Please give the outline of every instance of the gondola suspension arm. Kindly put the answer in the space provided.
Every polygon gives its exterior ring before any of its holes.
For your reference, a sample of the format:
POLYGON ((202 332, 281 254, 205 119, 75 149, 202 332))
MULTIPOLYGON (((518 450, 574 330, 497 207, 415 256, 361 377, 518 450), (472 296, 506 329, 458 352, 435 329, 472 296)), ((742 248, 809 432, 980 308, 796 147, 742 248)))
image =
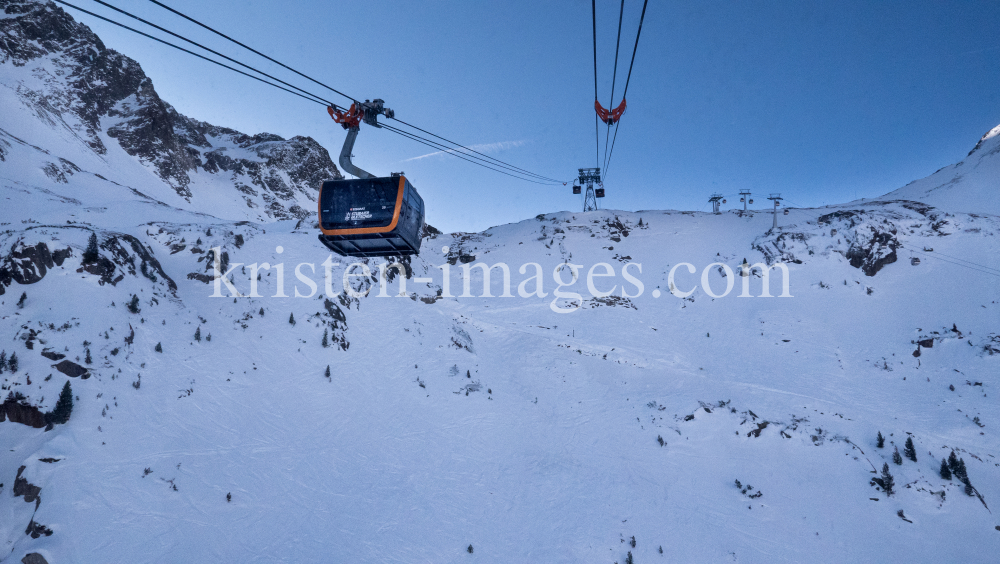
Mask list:
POLYGON ((360 129, 361 121, 378 128, 382 127, 377 121, 378 115, 383 115, 388 118, 394 118, 394 111, 384 107, 384 100, 376 99, 374 101, 354 102, 347 111, 339 111, 332 106, 328 106, 327 110, 333 120, 347 130, 347 135, 339 157, 339 163, 344 171, 361 179, 376 178, 374 175, 354 165, 351 160, 353 148, 360 129))

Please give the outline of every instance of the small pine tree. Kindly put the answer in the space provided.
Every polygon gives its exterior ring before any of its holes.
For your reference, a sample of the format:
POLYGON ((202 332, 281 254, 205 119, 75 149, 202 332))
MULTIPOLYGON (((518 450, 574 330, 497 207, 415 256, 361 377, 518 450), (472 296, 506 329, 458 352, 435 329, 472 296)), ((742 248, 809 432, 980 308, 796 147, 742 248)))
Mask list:
POLYGON ((970 497, 975 495, 975 489, 970 485, 972 484, 968 481, 965 482, 965 487, 964 492, 965 490, 966 495, 970 496, 970 497))
POLYGON ((888 497, 889 496, 893 495, 894 479, 892 475, 889 471, 889 467, 887 463, 884 463, 882 471, 882 481, 883 489, 888 497))
POLYGON ((201 341, 201 337, 200 326, 196 329, 196 331, 194 335, 194 339, 199 342, 201 341))
POLYGON ((211 333, 209 333, 206 337, 206 341, 209 342, 211 341, 211 333))
POLYGON ((954 451, 951 452, 948 458, 948 465, 950 469, 953 474, 957 472, 958 466, 958 459, 954 451))
POLYGON ((161 353, 163 352, 162 348, 162 344, 159 342, 158 342, 154 349, 155 351, 156 352, 161 353))
POLYGON ((48 414, 48 421, 55 424, 63 424, 67 423, 71 415, 73 407, 73 399, 71 387, 68 380, 63 387, 53 411, 48 414))
POLYGON ((329 379, 331 378, 331 370, 329 365, 328 365, 325 370, 325 377, 329 379))
POLYGON ((4 352, 0 352, 0 374, 2 374, 7 368, 7 358, 6 351, 2 351, 4 352))
POLYGON ((23 292, 19 300, 16 304, 18 308, 23 308, 27 297, 25 292, 23 292))
POLYGON ((634 563, 633 557, 631 551, 629 551, 625 560, 625 564, 634 564, 634 563))
POLYGON ((292 313, 289 318, 289 324, 294 326, 295 324, 294 314, 292 313))
POLYGON ((893 458, 893 462, 897 465, 901 465, 902 463, 902 458, 899 452, 898 447, 894 449, 893 458))
POLYGON ((82 258, 84 263, 90 263, 95 262, 99 259, 98 241, 95 233, 91 233, 89 238, 87 247, 82 258))
POLYGON ((969 481, 965 464, 963 459, 959 459, 957 466, 953 472, 956 477, 961 481, 967 484, 969 481))
POLYGON ((470 544, 467 549, 467 552, 471 554, 472 553, 474 552, 473 546, 470 544))
POLYGON ((264 311, 262 307, 261 307, 259 311, 259 314, 262 318, 264 315, 264 311))
POLYGON ((16 352, 12 352, 10 357, 8 361, 8 367, 12 374, 17 372, 19 368, 19 362, 17 357, 16 352))
POLYGON ((232 496, 231 497, 231 492, 229 493, 227 493, 226 500, 227 498, 227 502, 231 502, 232 496))
POLYGON ((940 470, 939 470, 941 478, 947 480, 951 480, 952 476, 952 473, 945 459, 942 459, 941 463, 940 470))
POLYGON ((127 305, 127 309, 134 314, 138 314, 140 311, 139 304, 139 300, 137 295, 133 294, 132 298, 127 305))
POLYGON ((89 365, 92 364, 92 359, 91 352, 88 347, 86 350, 85 361, 85 363, 89 365))
POLYGON ((917 458, 913 442, 911 437, 907 437, 904 448, 904 455, 912 461, 916 462, 917 458))
POLYGON ((880 431, 879 431, 877 435, 877 440, 876 444, 877 448, 883 448, 885 439, 884 438, 880 431))
POLYGON ((324 348, 329 346, 328 331, 327 329, 324 329, 324 332, 321 343, 324 348))

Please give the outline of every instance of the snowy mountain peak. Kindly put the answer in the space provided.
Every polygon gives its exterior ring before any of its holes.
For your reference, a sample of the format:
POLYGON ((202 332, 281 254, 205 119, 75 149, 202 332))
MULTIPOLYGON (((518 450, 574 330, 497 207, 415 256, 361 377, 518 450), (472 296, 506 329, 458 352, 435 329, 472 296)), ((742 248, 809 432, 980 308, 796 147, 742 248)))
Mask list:
MULTIPOLYGON (((993 143, 988 145, 989 147, 994 148, 1000 143, 1000 125, 997 125, 983 136, 976 145, 969 153, 969 156, 984 147, 984 143, 994 139, 993 143)), ((995 152, 995 149, 994 150, 990 152, 995 152)), ((990 149, 985 150, 990 151, 990 149)))
POLYGON ((908 200, 919 201, 944 210, 971 213, 1000 215, 1000 132, 1000 124, 985 134, 963 160, 955 164, 940 169, 928 177, 912 182, 904 187, 882 196, 879 200, 908 200))
POLYGON ((325 148, 309 137, 294 137, 290 140, 268 133, 250 135, 183 116, 158 96, 153 84, 136 61, 104 46, 96 34, 54 4, 20 0, 0 0, 0 98, 4 107, 16 109, 19 119, 6 123, 0 133, 0 159, 5 159, 12 145, 39 149, 22 151, 15 160, 21 165, 46 170, 55 156, 108 180, 132 187, 142 186, 143 193, 157 200, 186 210, 209 212, 222 217, 260 221, 306 217, 312 214, 317 191, 321 181, 342 177, 325 148))

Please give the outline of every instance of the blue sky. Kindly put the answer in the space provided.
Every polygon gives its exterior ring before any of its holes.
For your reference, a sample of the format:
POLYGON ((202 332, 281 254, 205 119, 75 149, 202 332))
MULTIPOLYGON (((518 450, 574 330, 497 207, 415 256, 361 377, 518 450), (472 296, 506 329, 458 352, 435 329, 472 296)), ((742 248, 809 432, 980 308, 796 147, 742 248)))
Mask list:
MULTIPOLYGON (((650 1, 618 137, 608 173, 603 207, 628 210, 659 209, 707 210, 710 193, 782 192, 789 205, 819 205, 881 195, 963 158, 980 136, 1000 122, 1000 43, 1000 2, 762 2, 704 1, 685 3, 650 1)), ((382 97, 397 117, 521 167, 553 178, 572 179, 578 167, 596 167, 590 2, 456 1, 279 2, 272 0, 164 0, 172 6, 359 99, 382 97)), ((162 97, 188 116, 251 133, 312 136, 337 156, 345 134, 320 107, 71 10, 73 17, 90 25, 108 45, 138 60, 162 97)), ((427 202, 427 222, 448 231, 470 231, 560 210, 579 210, 583 202, 566 187, 525 183, 441 154, 419 159, 433 150, 389 132, 363 128, 354 151, 356 164, 378 175, 403 169, 427 202)), ((108 1, 339 103, 347 102, 143 0, 108 1)), ((598 82, 601 104, 609 105, 619 2, 598 0, 598 82)), ((643 2, 626 0, 616 97, 620 97, 643 2)), ((112 11, 87 0, 76 0, 81 7, 106 15, 112 11)))

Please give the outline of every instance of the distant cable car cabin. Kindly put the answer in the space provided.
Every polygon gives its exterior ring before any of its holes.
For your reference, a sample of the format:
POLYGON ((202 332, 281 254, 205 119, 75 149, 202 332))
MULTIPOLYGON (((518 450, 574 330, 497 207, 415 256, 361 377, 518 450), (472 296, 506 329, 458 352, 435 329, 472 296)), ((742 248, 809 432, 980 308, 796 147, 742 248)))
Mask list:
POLYGON ((582 193, 582 187, 578 185, 574 185, 572 188, 573 190, 572 194, 578 195, 582 193))
POLYGON ((342 170, 359 178, 324 181, 320 189, 318 207, 319 211, 320 241, 331 250, 343 256, 354 257, 397 256, 419 254, 424 223, 424 202, 402 172, 392 174, 388 177, 377 177, 351 164, 351 154, 361 121, 379 128, 375 118, 380 114, 392 118, 392 110, 383 107, 384 101, 377 99, 372 102, 353 104, 349 110, 340 112, 331 107, 327 109, 335 121, 349 130, 339 160, 342 170))
POLYGON ((595 191, 595 197, 598 198, 604 198, 605 196, 605 189, 603 188, 596 188, 595 191))

